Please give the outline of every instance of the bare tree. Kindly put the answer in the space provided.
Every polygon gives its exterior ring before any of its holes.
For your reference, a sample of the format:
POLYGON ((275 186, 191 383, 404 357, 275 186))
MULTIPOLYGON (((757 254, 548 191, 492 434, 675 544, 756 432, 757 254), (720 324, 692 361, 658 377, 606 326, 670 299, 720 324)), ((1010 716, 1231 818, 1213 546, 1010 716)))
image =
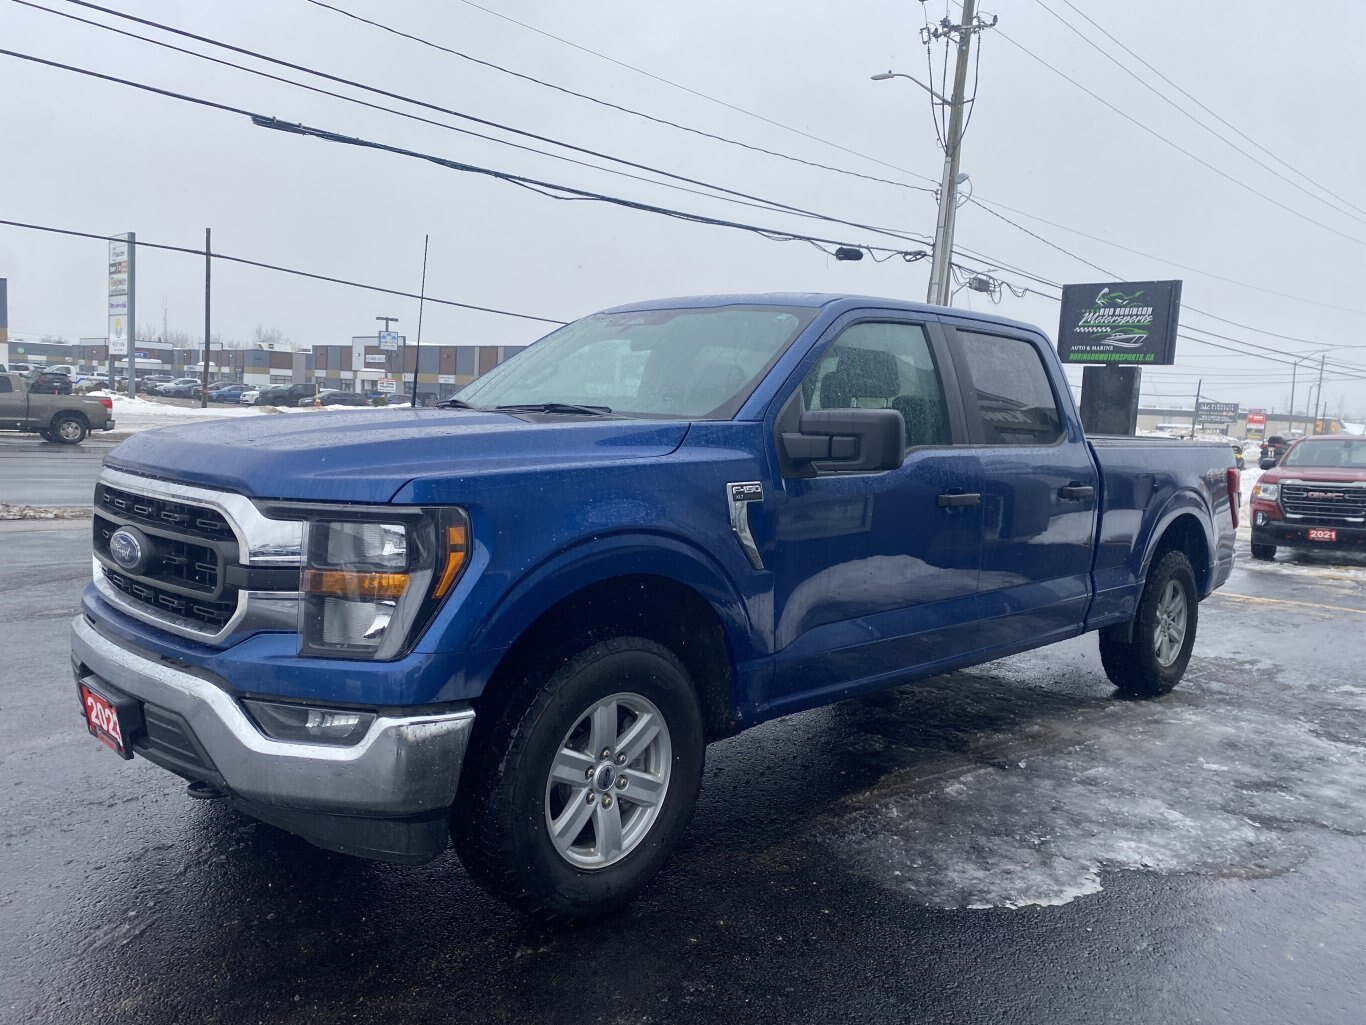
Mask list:
POLYGON ((259 324, 253 331, 252 345, 262 348, 286 349, 291 347, 289 341, 278 328, 267 328, 259 324))

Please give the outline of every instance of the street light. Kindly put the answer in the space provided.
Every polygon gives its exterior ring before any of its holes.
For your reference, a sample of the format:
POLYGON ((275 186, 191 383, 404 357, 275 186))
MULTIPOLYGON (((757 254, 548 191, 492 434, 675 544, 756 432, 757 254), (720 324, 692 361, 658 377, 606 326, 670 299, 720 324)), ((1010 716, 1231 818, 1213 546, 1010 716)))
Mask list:
MULTIPOLYGON (((963 108, 968 101, 961 99, 964 85, 965 57, 963 46, 967 38, 966 34, 960 44, 959 63, 955 77, 954 101, 948 100, 930 86, 912 75, 891 71, 870 76, 873 81, 884 81, 902 77, 928 92, 935 102, 949 108, 949 121, 944 141, 944 160, 927 296, 927 302, 946 306, 951 304, 951 261, 958 186, 967 177, 959 173, 959 162, 964 125, 963 108)), ((970 12, 965 6, 965 19, 970 20, 970 12)))

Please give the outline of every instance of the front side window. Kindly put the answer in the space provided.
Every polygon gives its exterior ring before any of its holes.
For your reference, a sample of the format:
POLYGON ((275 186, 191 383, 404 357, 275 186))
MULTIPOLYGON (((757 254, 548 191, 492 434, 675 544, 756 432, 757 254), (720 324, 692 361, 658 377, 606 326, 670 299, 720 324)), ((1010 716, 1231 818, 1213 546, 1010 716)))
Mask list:
POLYGON ((976 333, 959 329, 956 334, 971 382, 971 392, 975 397, 983 432, 982 442, 989 445, 1052 445, 1062 437, 1062 419, 1056 399, 1038 351, 1031 343, 1020 339, 976 333))
POLYGON ((711 420, 732 418, 769 368, 818 310, 813 309, 759 306, 664 310, 594 315, 564 327, 519 352, 460 391, 460 399, 478 408, 559 403, 602 407, 627 415, 711 420))
POLYGON ((850 408, 893 408, 901 412, 905 423, 907 448, 952 443, 943 390, 924 330, 920 325, 891 322, 869 322, 854 325, 844 330, 802 383, 806 410, 850 408))

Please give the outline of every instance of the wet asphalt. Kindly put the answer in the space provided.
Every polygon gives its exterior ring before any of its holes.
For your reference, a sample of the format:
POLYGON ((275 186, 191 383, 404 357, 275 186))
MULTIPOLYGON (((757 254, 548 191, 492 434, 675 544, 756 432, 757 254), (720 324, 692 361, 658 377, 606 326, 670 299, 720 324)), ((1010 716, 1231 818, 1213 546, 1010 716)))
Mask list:
POLYGON ((84 732, 69 670, 66 629, 90 570, 84 524, 0 530, 0 1022, 32 1023, 631 1022, 1360 1022, 1366 1019, 1366 902, 1358 879, 1366 854, 1366 570, 1329 561, 1241 564, 1224 593, 1203 605, 1195 660, 1184 686, 1158 702, 1117 701, 1104 681, 1091 638, 772 723, 710 748, 703 797, 685 843, 659 880, 625 912, 589 926, 552 928, 529 923, 473 887, 452 855, 420 868, 389 867, 324 852, 219 806, 187 800, 180 782, 145 761, 122 762, 84 732))
POLYGON ((84 506, 90 503, 102 461, 115 442, 94 436, 77 446, 46 442, 35 436, 0 434, 0 503, 25 506, 84 506))

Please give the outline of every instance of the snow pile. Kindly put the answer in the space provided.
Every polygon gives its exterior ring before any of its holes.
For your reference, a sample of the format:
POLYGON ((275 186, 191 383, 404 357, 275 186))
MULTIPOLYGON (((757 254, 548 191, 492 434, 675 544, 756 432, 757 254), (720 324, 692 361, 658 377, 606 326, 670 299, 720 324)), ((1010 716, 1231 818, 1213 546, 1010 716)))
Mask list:
POLYGON ((0 501, 0 521, 31 520, 55 520, 84 518, 91 516, 91 508, 88 504, 81 506, 48 506, 16 505, 0 501))

